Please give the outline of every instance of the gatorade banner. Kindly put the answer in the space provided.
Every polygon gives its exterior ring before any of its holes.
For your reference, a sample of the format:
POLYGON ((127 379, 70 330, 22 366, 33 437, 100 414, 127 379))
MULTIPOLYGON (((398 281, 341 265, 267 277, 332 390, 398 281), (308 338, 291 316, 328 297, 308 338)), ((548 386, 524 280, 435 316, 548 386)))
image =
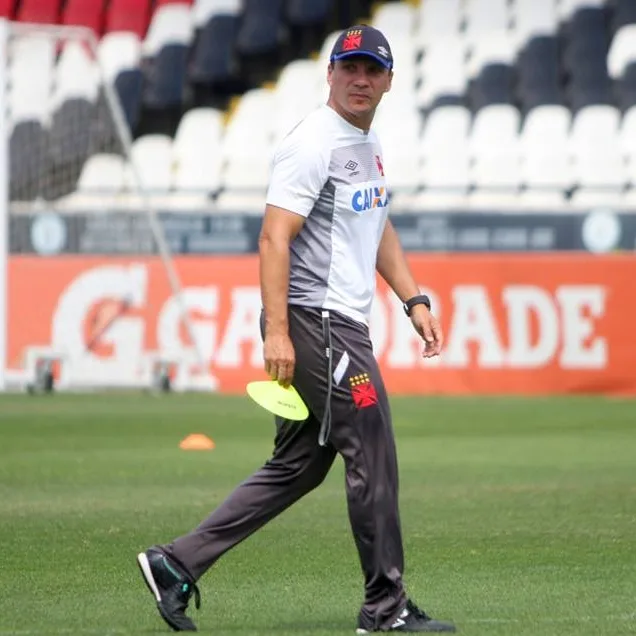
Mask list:
MULTIPOLYGON (((379 280, 370 327, 376 353, 389 391, 395 394, 539 394, 576 393, 636 394, 636 338, 632 310, 636 280, 636 257, 628 255, 409 255, 409 259, 421 289, 432 298, 434 312, 440 319, 447 339, 441 358, 427 361, 421 359, 421 344, 393 293, 379 280)), ((29 348, 42 345, 64 353, 65 365, 79 377, 97 377, 102 385, 134 383, 140 376, 144 361, 158 352, 175 354, 203 386, 225 392, 244 393, 247 382, 264 378, 259 321, 261 305, 256 255, 225 257, 179 257, 174 261, 184 291, 179 299, 172 294, 162 262, 154 257, 135 258, 11 256, 9 264, 8 367, 19 368, 29 348), (180 318, 185 306, 192 324, 192 335, 180 318), (193 352, 191 334, 196 340, 200 356, 193 352)))

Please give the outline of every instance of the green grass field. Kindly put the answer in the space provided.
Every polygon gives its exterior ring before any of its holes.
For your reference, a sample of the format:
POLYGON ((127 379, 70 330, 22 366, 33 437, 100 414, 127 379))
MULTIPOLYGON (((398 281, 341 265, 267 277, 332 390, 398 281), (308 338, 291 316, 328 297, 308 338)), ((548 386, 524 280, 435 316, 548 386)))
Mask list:
MULTIPOLYGON (((401 505, 407 563, 405 578, 411 596, 436 617, 455 620, 462 635, 615 635, 636 633, 636 402, 593 398, 533 399, 411 399, 392 400, 401 471, 401 505)), ((0 635, 166 633, 166 629, 136 569, 135 553, 153 543, 167 541, 196 525, 239 482, 270 456, 274 423, 247 398, 214 396, 58 395, 49 397, 0 397, 0 635), (210 435, 218 445, 214 451, 180 451, 178 442, 191 431, 210 435)), ((341 460, 322 486, 219 561, 200 581, 204 605, 192 614, 201 631, 219 634, 353 634, 362 594, 362 580, 346 513, 341 460)))

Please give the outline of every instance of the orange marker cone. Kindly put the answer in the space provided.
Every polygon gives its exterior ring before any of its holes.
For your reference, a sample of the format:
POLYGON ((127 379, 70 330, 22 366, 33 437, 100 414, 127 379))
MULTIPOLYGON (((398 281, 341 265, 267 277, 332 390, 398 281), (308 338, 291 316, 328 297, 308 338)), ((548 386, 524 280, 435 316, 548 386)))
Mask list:
POLYGON ((183 450, 211 450, 215 448, 215 444, 213 440, 205 435, 196 433, 197 434, 191 434, 187 436, 180 442, 179 447, 183 450))

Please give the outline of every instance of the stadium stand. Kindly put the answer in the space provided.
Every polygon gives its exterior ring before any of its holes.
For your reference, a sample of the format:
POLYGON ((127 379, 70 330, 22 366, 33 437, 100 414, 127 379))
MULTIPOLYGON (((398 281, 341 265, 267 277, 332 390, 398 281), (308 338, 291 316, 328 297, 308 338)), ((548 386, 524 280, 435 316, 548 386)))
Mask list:
MULTIPOLYGON (((636 199, 633 176, 636 165, 636 2, 630 0, 430 0, 374 3, 357 0, 346 4, 328 0, 43 0, 0 0, 0 14, 17 20, 82 25, 93 29, 100 38, 99 59, 116 90, 135 141, 133 151, 139 174, 150 189, 186 202, 188 193, 222 209, 243 209, 261 202, 273 149, 286 131, 327 96, 324 76, 330 50, 339 28, 363 19, 384 31, 394 47, 395 84, 377 113, 376 126, 382 138, 395 209, 409 210, 458 206, 545 209, 605 204, 631 206, 636 199)), ((111 121, 95 114, 107 107, 97 82, 94 62, 77 46, 68 45, 56 52, 45 40, 35 37, 14 42, 10 56, 11 192, 12 200, 54 199, 75 192, 125 193, 130 183, 130 169, 124 165, 111 121)))

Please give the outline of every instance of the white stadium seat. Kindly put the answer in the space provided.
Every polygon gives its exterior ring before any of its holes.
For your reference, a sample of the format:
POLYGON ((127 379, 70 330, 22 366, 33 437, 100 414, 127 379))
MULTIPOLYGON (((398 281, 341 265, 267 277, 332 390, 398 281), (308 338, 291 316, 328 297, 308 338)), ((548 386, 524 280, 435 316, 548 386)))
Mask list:
POLYGON ((383 32, 393 47, 394 44, 401 43, 405 40, 409 39, 414 35, 415 17, 415 10, 411 5, 401 2, 395 3, 388 3, 380 5, 374 13, 372 23, 373 26, 383 32))
POLYGON ((424 108, 430 106, 436 98, 442 95, 452 95, 461 96, 465 92, 467 79, 466 72, 466 54, 458 40, 441 40, 427 50, 419 65, 419 71, 421 75, 421 82, 416 94, 416 102, 419 107, 424 108))
POLYGON ((273 119, 272 126, 274 144, 278 143, 297 123, 321 103, 321 95, 318 89, 318 78, 319 74, 318 63, 313 60, 295 60, 284 67, 277 81, 274 93, 273 119))
POLYGON ((526 116, 519 136, 522 152, 526 152, 538 147, 547 149, 546 140, 550 140, 550 146, 557 145, 563 145, 567 143, 571 121, 571 115, 569 109, 564 106, 556 105, 544 105, 532 109, 526 116))
POLYGON ((11 89, 8 93, 9 113, 12 121, 17 114, 19 119, 31 118, 40 120, 44 118, 49 110, 54 79, 54 69, 56 53, 54 41, 47 38, 35 36, 12 37, 9 47, 9 58, 8 83, 11 89))
POLYGON ((81 172, 78 183, 78 192, 89 193, 116 194, 123 190, 125 183, 125 162, 122 156, 114 154, 98 154, 90 156, 84 165, 81 172))
POLYGON ((79 98, 94 102, 97 98, 99 83, 99 72, 97 67, 82 44, 78 42, 68 42, 64 47, 57 64, 53 97, 53 108, 57 107, 66 100, 79 98))
POLYGON ((181 120, 175 136, 173 147, 174 165, 174 188, 178 191, 192 191, 215 192, 221 187, 221 169, 222 163, 221 150, 223 134, 223 115, 221 111, 210 108, 198 108, 187 112, 181 120))
POLYGON ((628 180, 627 171, 624 156, 619 139, 620 112, 612 106, 595 105, 587 107, 578 112, 573 121, 570 136, 570 152, 572 158, 575 182, 586 188, 621 188, 628 180))
POLYGON ((467 0, 465 5, 466 35, 467 40, 471 46, 480 45, 488 41, 493 34, 498 34, 507 32, 510 26, 511 18, 510 12, 507 0, 467 0))
POLYGON ((420 156, 425 159, 434 158, 437 153, 447 148, 461 148, 467 152, 467 143, 471 120, 470 110, 462 106, 445 106, 433 110, 426 120, 420 140, 420 156))
POLYGON ((137 34, 130 32, 113 32, 105 35, 99 43, 98 56, 107 80, 112 81, 117 77, 118 73, 123 71, 138 68, 141 57, 141 42, 137 34))
POLYGON ((483 108, 477 112, 474 119, 469 140, 471 156, 476 157, 481 157, 500 153, 516 147, 519 139, 520 113, 515 107, 507 104, 495 104, 483 108))
POLYGON ((541 36, 550 36, 556 33, 558 26, 558 15, 556 7, 555 0, 517 0, 513 6, 514 28, 514 36, 518 46, 522 46, 526 41, 534 37, 541 36))
POLYGON ((183 4, 166 4, 158 8, 154 13, 143 43, 143 57, 154 57, 164 46, 173 44, 188 45, 194 37, 194 28, 191 9, 189 5, 183 4))
POLYGON ((622 146, 623 152, 627 159, 633 163, 636 158, 636 106, 632 106, 623 116, 620 126, 619 138, 622 146))
POLYGON ((610 76, 615 79, 620 78, 628 65, 632 63, 636 62, 636 24, 629 24, 622 27, 618 30, 612 39, 608 53, 607 61, 608 71, 610 76))
POLYGON ((472 48, 472 53, 467 64, 467 73, 470 78, 476 77, 484 66, 494 64, 503 64, 511 66, 514 64, 517 53, 516 44, 510 32, 506 31, 493 31, 477 40, 472 48))
MULTIPOLYGON (((169 191, 172 187, 173 175, 173 163, 172 140, 168 135, 153 134, 140 137, 132 144, 131 156, 136 172, 141 182, 139 186, 144 190, 151 193, 157 192, 161 193, 169 191)), ((134 173, 130 169, 126 181, 131 184, 132 188, 136 189, 134 173)))
POLYGON ((239 15, 242 8, 242 4, 241 0, 195 0, 192 11, 192 17, 195 28, 203 27, 214 15, 239 15))
POLYGON ((462 12, 462 0, 426 0, 419 5, 419 17, 415 32, 416 46, 423 51, 436 44, 439 39, 449 38, 453 39, 459 36, 463 17, 462 12))

